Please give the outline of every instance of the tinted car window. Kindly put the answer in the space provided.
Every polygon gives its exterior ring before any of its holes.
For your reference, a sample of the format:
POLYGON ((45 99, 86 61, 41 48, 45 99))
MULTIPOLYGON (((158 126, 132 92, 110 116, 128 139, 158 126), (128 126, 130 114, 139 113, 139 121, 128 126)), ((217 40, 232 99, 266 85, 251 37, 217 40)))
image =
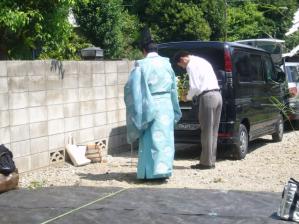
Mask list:
POLYGON ((272 79, 274 78, 275 81, 275 78, 273 77, 274 73, 275 75, 273 65, 271 61, 270 57, 264 57, 265 69, 265 71, 267 79, 272 79))
POLYGON ((249 54, 246 52, 239 50, 234 50, 233 53, 233 66, 238 78, 239 78, 239 82, 250 82, 251 80, 250 71, 249 64, 250 66, 250 61, 249 54))
POLYGON ((298 82, 299 80, 299 74, 296 66, 286 66, 286 72, 288 75, 288 81, 291 82, 298 82))
POLYGON ((255 81, 264 81, 263 72, 262 59, 261 55, 257 55, 251 54, 250 56, 251 72, 252 80, 255 81))
POLYGON ((158 51, 159 55, 170 58, 170 61, 174 70, 177 76, 183 73, 186 73, 186 71, 178 67, 175 63, 173 58, 176 53, 181 50, 186 50, 192 54, 206 59, 206 60, 210 62, 218 79, 218 80, 222 80, 222 71, 224 71, 224 54, 223 49, 208 47, 206 47, 196 48, 195 47, 191 49, 179 48, 159 48, 158 51))

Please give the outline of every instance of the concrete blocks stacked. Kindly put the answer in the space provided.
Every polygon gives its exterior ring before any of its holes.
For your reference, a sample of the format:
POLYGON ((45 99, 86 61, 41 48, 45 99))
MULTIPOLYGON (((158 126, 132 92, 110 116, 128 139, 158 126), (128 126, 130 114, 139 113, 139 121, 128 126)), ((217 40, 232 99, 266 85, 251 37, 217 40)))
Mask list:
POLYGON ((125 136, 125 105, 123 99, 123 89, 133 62, 125 61, 58 61, 0 61, 0 144, 4 144, 12 150, 16 164, 21 172, 27 171, 50 165, 54 162, 59 162, 64 159, 64 148, 68 138, 71 134, 77 143, 82 144, 94 143, 103 139, 107 139, 107 153, 118 152, 127 148, 125 136))

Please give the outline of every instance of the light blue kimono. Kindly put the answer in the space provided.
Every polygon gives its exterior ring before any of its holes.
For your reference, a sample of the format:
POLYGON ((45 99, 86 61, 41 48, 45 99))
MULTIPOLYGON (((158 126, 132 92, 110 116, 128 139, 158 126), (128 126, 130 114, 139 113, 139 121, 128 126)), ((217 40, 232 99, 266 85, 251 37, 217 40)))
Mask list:
POLYGON ((181 115, 177 94, 176 78, 168 58, 161 57, 155 53, 150 53, 146 58, 137 61, 124 88, 127 117, 127 140, 130 144, 139 138, 139 146, 137 174, 137 179, 147 179, 166 178, 172 175, 174 152, 174 125, 180 119, 181 115))

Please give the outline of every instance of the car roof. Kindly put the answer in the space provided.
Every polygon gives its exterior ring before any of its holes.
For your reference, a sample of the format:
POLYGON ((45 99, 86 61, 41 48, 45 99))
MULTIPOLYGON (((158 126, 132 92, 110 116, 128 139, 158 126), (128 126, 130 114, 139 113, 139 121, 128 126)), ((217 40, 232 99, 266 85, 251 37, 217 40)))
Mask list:
POLYGON ((269 53, 263 49, 255 47, 254 47, 244 44, 233 42, 229 42, 211 41, 180 41, 176 42, 169 42, 157 44, 159 49, 168 48, 185 48, 187 49, 201 46, 212 47, 222 48, 226 45, 227 46, 234 47, 238 47, 255 50, 261 51, 267 53, 269 53))

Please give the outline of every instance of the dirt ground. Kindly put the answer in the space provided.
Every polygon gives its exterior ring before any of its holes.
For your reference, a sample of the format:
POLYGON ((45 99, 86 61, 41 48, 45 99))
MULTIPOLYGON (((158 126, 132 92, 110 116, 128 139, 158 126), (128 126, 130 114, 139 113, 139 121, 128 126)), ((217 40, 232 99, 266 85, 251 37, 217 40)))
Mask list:
POLYGON ((244 160, 233 160, 224 153, 220 153, 217 157, 216 169, 210 170, 194 170, 190 168, 190 165, 198 163, 199 155, 199 150, 197 145, 176 145, 176 151, 173 176, 168 181, 164 182, 155 181, 147 182, 136 180, 137 153, 135 151, 132 159, 130 152, 108 157, 108 163, 95 163, 80 167, 75 167, 68 163, 56 166, 49 167, 21 174, 19 187, 24 188, 34 188, 52 186, 95 186, 102 187, 106 186, 121 187, 146 187, 179 188, 214 189, 229 190, 256 191, 277 192, 281 192, 285 183, 291 177, 299 180, 299 131, 292 131, 284 134, 283 142, 273 143, 270 135, 256 140, 250 144, 249 149, 250 151, 244 160))

